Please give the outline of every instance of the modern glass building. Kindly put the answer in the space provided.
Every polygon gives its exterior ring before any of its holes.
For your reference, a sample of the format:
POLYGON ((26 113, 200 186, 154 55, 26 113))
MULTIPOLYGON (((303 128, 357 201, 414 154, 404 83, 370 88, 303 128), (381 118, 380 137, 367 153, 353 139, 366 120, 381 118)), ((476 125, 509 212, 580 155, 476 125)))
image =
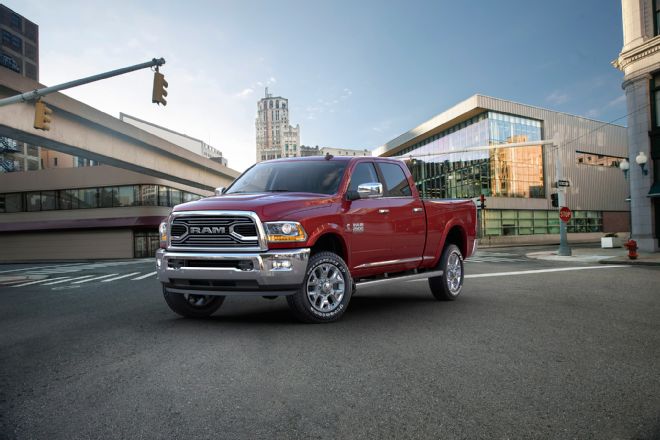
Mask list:
POLYGON ((487 208, 481 214, 481 237, 495 241, 505 236, 540 236, 559 233, 558 211, 551 204, 551 194, 556 192, 556 168, 558 163, 564 176, 571 186, 567 188, 567 203, 574 213, 568 227, 568 232, 600 235, 604 232, 621 232, 629 230, 629 217, 624 176, 618 168, 619 162, 627 155, 626 128, 601 123, 588 119, 480 95, 476 95, 396 138, 376 150, 375 155, 403 158, 409 166, 421 195, 426 198, 474 198, 485 195, 487 208), (555 145, 542 145, 541 140, 556 139, 555 145), (525 146, 510 147, 506 144, 521 144, 525 146))

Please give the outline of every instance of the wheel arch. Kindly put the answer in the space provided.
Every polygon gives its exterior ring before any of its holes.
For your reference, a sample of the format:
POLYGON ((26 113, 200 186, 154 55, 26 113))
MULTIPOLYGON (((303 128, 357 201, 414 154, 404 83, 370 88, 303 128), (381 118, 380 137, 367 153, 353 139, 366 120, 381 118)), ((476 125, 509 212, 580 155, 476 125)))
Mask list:
POLYGON ((325 251, 332 252, 338 255, 348 264, 348 252, 346 244, 342 236, 334 232, 325 232, 317 237, 310 247, 311 249, 311 255, 325 251))

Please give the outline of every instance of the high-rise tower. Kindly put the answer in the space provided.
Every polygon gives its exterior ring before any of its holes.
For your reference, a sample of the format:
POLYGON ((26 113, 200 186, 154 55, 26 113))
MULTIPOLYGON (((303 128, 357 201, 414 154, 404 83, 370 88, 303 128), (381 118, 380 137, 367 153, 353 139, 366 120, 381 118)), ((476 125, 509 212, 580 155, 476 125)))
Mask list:
POLYGON ((300 156, 300 128, 298 124, 294 127, 289 124, 289 110, 288 99, 280 97, 273 97, 266 87, 265 92, 265 97, 258 102, 258 113, 256 121, 256 161, 259 162, 265 160, 286 157, 295 157, 300 156))

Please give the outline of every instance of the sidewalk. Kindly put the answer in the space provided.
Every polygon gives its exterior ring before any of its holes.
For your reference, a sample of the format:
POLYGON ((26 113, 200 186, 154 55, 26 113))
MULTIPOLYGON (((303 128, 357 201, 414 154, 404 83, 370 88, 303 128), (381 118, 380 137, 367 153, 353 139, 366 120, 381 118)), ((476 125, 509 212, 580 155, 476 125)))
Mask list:
POLYGON ((606 249, 594 247, 577 247, 571 248, 572 256, 559 256, 556 249, 551 251, 534 252, 526 254, 527 258, 557 261, 574 261, 607 264, 644 265, 651 266, 660 266, 660 253, 639 253, 637 260, 632 260, 627 257, 628 251, 624 248, 608 248, 606 249))

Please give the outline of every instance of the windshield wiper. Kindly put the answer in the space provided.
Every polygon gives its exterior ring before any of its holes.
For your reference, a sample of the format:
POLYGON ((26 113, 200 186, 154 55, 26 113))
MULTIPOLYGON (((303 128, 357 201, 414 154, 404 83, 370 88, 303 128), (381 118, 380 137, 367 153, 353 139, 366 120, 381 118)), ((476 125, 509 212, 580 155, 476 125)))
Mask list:
POLYGON ((270 190, 266 191, 268 192, 290 192, 290 190, 286 189, 272 189, 270 190))

